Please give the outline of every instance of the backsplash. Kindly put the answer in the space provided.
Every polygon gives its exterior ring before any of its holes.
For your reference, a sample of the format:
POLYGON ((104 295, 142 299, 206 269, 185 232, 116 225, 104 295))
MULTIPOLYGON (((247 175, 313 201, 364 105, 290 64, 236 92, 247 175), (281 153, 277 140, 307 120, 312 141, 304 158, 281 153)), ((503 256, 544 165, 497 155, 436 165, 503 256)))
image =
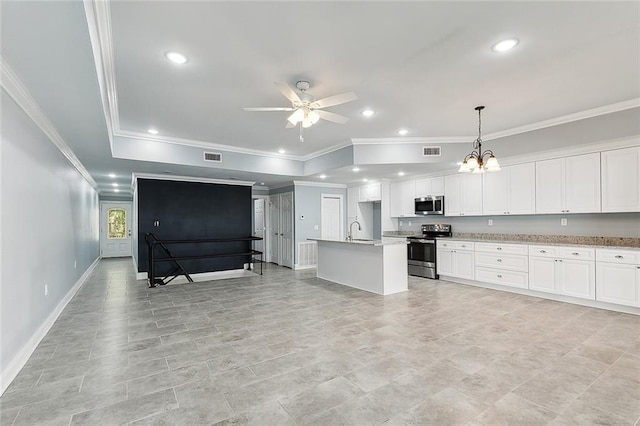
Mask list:
POLYGON ((430 223, 442 223, 451 224, 453 233, 511 234, 548 235, 587 237, 611 237, 640 238, 640 213, 596 213, 592 214, 534 215, 455 217, 436 216, 394 219, 397 225, 395 230, 405 232, 420 232, 420 225, 430 223), (561 218, 567 218, 567 226, 561 225, 561 218), (493 225, 488 224, 489 220, 493 220, 493 225), (403 226, 398 226, 401 221, 403 226))

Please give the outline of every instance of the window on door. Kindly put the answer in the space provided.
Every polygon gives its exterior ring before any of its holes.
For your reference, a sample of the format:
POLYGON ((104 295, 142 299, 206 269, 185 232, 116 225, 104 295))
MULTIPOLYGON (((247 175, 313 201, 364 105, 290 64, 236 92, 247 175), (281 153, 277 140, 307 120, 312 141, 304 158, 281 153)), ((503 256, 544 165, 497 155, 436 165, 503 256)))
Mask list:
POLYGON ((109 208, 107 212, 107 239, 127 239, 127 225, 126 210, 121 208, 109 208))

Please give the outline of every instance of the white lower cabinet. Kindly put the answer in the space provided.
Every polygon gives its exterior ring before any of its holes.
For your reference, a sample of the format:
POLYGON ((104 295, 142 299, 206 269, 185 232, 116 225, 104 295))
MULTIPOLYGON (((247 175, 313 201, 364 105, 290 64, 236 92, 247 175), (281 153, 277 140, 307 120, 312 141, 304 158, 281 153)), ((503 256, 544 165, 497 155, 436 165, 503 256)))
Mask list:
POLYGON ((477 281, 522 288, 528 288, 528 265, 527 246, 518 244, 482 243, 476 243, 475 248, 475 273, 477 281))
POLYGON ((474 279, 474 243, 461 241, 449 242, 451 241, 443 242, 438 239, 436 252, 437 260, 437 273, 441 275, 472 280, 474 279))
POLYGON ((596 300, 604 302, 636 307, 640 307, 640 250, 636 251, 609 249, 597 249, 596 256, 597 261, 596 266, 597 275, 596 278, 597 285, 596 296, 596 300))
POLYGON ((582 248, 551 246, 529 246, 529 289, 539 291, 586 299, 595 300, 595 250, 590 248, 582 248))

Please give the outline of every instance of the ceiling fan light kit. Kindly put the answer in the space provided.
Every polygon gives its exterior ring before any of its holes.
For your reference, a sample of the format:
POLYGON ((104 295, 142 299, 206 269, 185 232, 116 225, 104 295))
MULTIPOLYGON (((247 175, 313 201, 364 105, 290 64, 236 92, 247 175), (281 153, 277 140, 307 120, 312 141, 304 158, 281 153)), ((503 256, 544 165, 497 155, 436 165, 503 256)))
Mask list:
POLYGON ((490 150, 482 151, 481 126, 481 111, 486 107, 482 106, 478 106, 474 108, 478 113, 478 137, 474 140, 472 152, 465 157, 458 171, 459 172, 484 173, 485 171, 492 172, 501 170, 499 163, 493 152, 490 150))
POLYGON ((275 82, 274 84, 291 103, 291 107, 252 107, 242 108, 246 111, 293 111, 287 119, 287 128, 295 127, 299 125, 300 129, 300 142, 304 141, 302 133, 302 128, 308 128, 315 124, 321 119, 341 124, 347 122, 350 118, 324 110, 322 109, 342 104, 355 100, 357 97, 353 92, 349 92, 327 97, 317 100, 305 91, 310 87, 310 82, 302 80, 296 83, 296 88, 300 91, 300 95, 290 86, 286 83, 282 82, 275 82))

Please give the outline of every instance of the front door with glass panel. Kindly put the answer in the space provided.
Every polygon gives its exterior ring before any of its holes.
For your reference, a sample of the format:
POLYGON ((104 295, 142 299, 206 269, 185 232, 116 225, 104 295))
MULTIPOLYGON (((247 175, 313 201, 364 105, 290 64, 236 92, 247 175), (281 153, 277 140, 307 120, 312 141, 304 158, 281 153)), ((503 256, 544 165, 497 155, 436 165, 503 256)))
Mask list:
POLYGON ((101 257, 122 257, 131 256, 131 203, 106 203, 101 203, 100 231, 101 247, 101 257))

